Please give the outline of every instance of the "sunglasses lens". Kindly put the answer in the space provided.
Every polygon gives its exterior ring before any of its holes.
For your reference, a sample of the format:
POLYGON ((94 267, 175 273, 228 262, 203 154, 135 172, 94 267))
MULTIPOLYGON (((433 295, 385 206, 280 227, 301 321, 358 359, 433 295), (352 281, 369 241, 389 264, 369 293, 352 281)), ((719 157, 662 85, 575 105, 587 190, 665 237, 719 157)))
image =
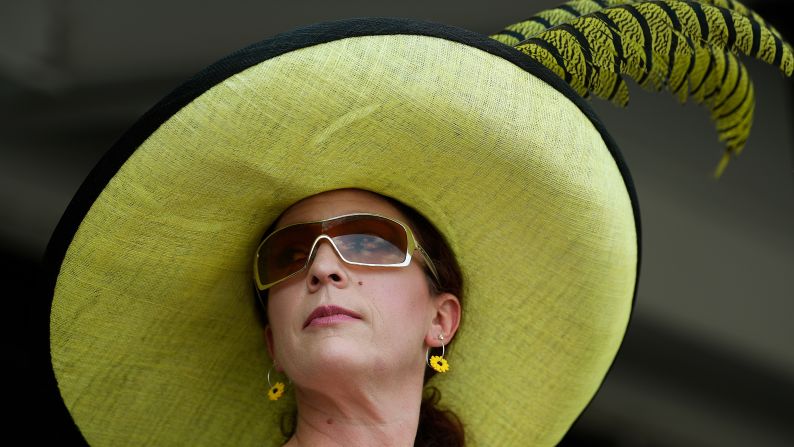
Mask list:
POLYGON ((259 282, 263 285, 271 284, 288 277, 304 268, 314 242, 320 235, 324 234, 331 238, 344 261, 376 266, 381 265, 385 266, 402 264, 406 259, 408 248, 408 238, 405 229, 398 223, 381 217, 369 215, 352 215, 321 222, 300 224, 283 228, 269 236, 259 249, 257 269, 259 276, 259 282))
POLYGON ((312 243, 321 232, 322 228, 320 223, 308 223, 284 228, 272 234, 260 248, 258 255, 258 266, 259 282, 264 285, 281 280, 301 270, 305 265, 310 252, 312 243))
POLYGON ((353 216, 349 219, 344 219, 327 229, 327 234, 332 237, 334 243, 345 261, 358 263, 376 265, 396 265, 405 261, 407 250, 407 236, 405 230, 395 222, 375 216, 353 216))

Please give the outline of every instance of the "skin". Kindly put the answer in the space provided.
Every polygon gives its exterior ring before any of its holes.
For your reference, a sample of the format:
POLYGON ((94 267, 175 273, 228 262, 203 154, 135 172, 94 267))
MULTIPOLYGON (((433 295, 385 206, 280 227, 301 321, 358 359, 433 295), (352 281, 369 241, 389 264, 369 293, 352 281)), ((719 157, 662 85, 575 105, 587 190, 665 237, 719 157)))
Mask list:
MULTIPOLYGON (((265 332, 268 349, 278 368, 290 378, 296 395, 298 418, 295 435, 287 442, 287 446, 412 446, 417 430, 427 346, 440 347, 439 334, 443 334, 445 344, 452 340, 460 321, 461 309, 457 297, 448 293, 432 295, 417 253, 409 266, 402 268, 381 268, 348 265, 341 260, 328 242, 323 241, 310 267, 300 274, 271 288, 268 303, 269 325, 265 332), (326 326, 303 326, 310 313, 319 305, 337 305, 356 312, 362 318, 343 321, 326 326)), ((387 202, 375 194, 360 190, 347 189, 325 192, 300 201, 287 210, 277 224, 277 229, 293 223, 317 220, 357 212, 372 212, 407 222, 406 218, 387 202)))

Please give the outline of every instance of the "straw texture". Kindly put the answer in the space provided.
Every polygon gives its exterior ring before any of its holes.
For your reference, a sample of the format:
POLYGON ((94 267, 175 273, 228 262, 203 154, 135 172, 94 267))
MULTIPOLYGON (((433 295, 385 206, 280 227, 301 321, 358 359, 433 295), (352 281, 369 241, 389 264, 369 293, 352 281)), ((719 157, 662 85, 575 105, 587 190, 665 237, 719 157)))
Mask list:
POLYGON ((421 35, 376 35, 341 39, 299 49, 256 64, 209 89, 165 122, 127 159, 90 208, 66 251, 57 280, 51 314, 52 363, 64 401, 90 445, 281 445, 277 418, 294 404, 291 395, 275 404, 267 401, 265 376, 270 366, 251 291, 251 257, 263 232, 283 209, 301 198, 335 188, 356 187, 392 196, 421 211, 446 235, 462 266, 467 285, 464 318, 450 358, 455 371, 433 380, 442 391, 442 402, 457 412, 464 422, 471 445, 555 445, 595 393, 621 342, 631 309, 638 263, 636 224, 629 191, 602 136, 580 109, 554 88, 507 60, 459 42, 421 35))

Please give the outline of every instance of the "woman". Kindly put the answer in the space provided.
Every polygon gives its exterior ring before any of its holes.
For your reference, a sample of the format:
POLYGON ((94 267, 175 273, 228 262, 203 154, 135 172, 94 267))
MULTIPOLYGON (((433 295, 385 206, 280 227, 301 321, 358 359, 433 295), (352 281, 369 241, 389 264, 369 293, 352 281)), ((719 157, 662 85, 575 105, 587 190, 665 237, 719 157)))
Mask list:
MULTIPOLYGON (((419 405, 426 349, 455 340, 448 373, 432 380, 443 396, 443 405, 462 420, 467 443, 478 445, 554 445, 594 396, 620 345, 632 307, 639 265, 639 215, 631 179, 613 140, 574 88, 622 102, 628 98, 623 74, 650 86, 662 79, 676 94, 688 93, 709 104, 732 153, 742 148, 752 117, 752 91, 734 53, 721 50, 726 44, 768 60, 791 73, 792 49, 748 11, 730 11, 683 1, 605 8, 613 2, 583 2, 599 13, 551 29, 517 48, 461 29, 408 20, 360 19, 311 26, 248 47, 211 66, 159 103, 117 143, 86 181, 59 224, 48 250, 53 298, 50 319, 53 373, 66 409, 91 445, 282 445, 281 415, 299 409, 292 443, 354 442, 405 445, 422 438, 424 411, 419 405), (406 211, 350 187, 394 198, 427 218, 448 243, 465 281, 466 319, 459 327, 461 292, 430 290, 419 266, 452 267, 453 260, 415 254, 403 268, 347 264, 316 227, 301 225, 318 245, 285 261, 286 271, 268 264, 266 228, 277 222, 269 242, 278 241, 293 224, 333 218, 349 213, 382 213, 416 231, 420 248, 433 242, 406 211), (266 343, 251 298, 252 269, 260 291, 268 291, 266 343), (270 383, 278 369, 286 373, 284 397, 270 402, 283 388, 270 383), (263 260, 251 267, 252 252, 263 260)), ((561 16, 545 14, 495 36, 501 41, 523 39, 533 23, 552 25, 561 16)))
MULTIPOLYGON (((438 445, 463 445, 462 428, 444 433, 449 424, 433 424, 433 420, 445 414, 433 408, 433 401, 425 402, 424 421, 420 421, 420 406, 429 349, 449 345, 460 323, 461 307, 458 297, 444 290, 451 281, 460 281, 456 266, 439 268, 443 274, 437 280, 432 258, 423 256, 424 250, 409 244, 399 249, 385 241, 399 239, 403 234, 394 234, 395 227, 383 228, 388 222, 370 215, 359 215, 355 222, 348 216, 358 213, 372 213, 406 223, 409 228, 418 227, 390 201, 367 191, 346 189, 326 192, 306 198, 287 209, 259 251, 260 277, 265 277, 263 270, 269 265, 276 275, 259 283, 276 282, 267 289, 267 340, 269 353, 274 362, 290 379, 296 395, 298 420, 294 435, 286 445, 415 445, 427 445, 431 439, 438 445), (317 238, 322 229, 305 234, 297 234, 303 222, 325 221, 332 223, 346 218, 349 229, 338 223, 327 231, 335 237, 329 241, 317 238), (410 263, 399 268, 355 265, 344 260, 399 266, 407 252, 410 263), (430 425, 417 438, 417 427, 423 422, 430 425), (452 435, 459 437, 454 444, 449 441, 452 435)), ((410 228, 407 242, 420 233, 410 228)), ((433 248, 444 244, 438 238, 433 248)), ((419 247, 424 246, 423 238, 419 238, 419 247)))

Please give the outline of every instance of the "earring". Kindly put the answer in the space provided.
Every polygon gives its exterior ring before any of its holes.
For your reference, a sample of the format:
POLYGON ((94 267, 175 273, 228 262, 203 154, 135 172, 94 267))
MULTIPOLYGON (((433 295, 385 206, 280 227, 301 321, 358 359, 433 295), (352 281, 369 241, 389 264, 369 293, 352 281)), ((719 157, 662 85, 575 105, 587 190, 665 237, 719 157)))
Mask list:
POLYGON ((275 362, 268 371, 267 375, 267 379, 269 387, 268 393, 268 399, 272 401, 277 401, 283 395, 285 388, 285 384, 280 381, 276 381, 275 385, 271 383, 270 374, 275 366, 275 362))
POLYGON ((442 347, 442 356, 429 356, 429 352, 430 348, 428 347, 426 351, 426 361, 428 365, 436 371, 442 373, 446 373, 449 369, 449 364, 445 358, 444 360, 445 350, 445 346, 443 342, 444 338, 443 334, 439 334, 438 339, 442 341, 441 347, 442 347))

